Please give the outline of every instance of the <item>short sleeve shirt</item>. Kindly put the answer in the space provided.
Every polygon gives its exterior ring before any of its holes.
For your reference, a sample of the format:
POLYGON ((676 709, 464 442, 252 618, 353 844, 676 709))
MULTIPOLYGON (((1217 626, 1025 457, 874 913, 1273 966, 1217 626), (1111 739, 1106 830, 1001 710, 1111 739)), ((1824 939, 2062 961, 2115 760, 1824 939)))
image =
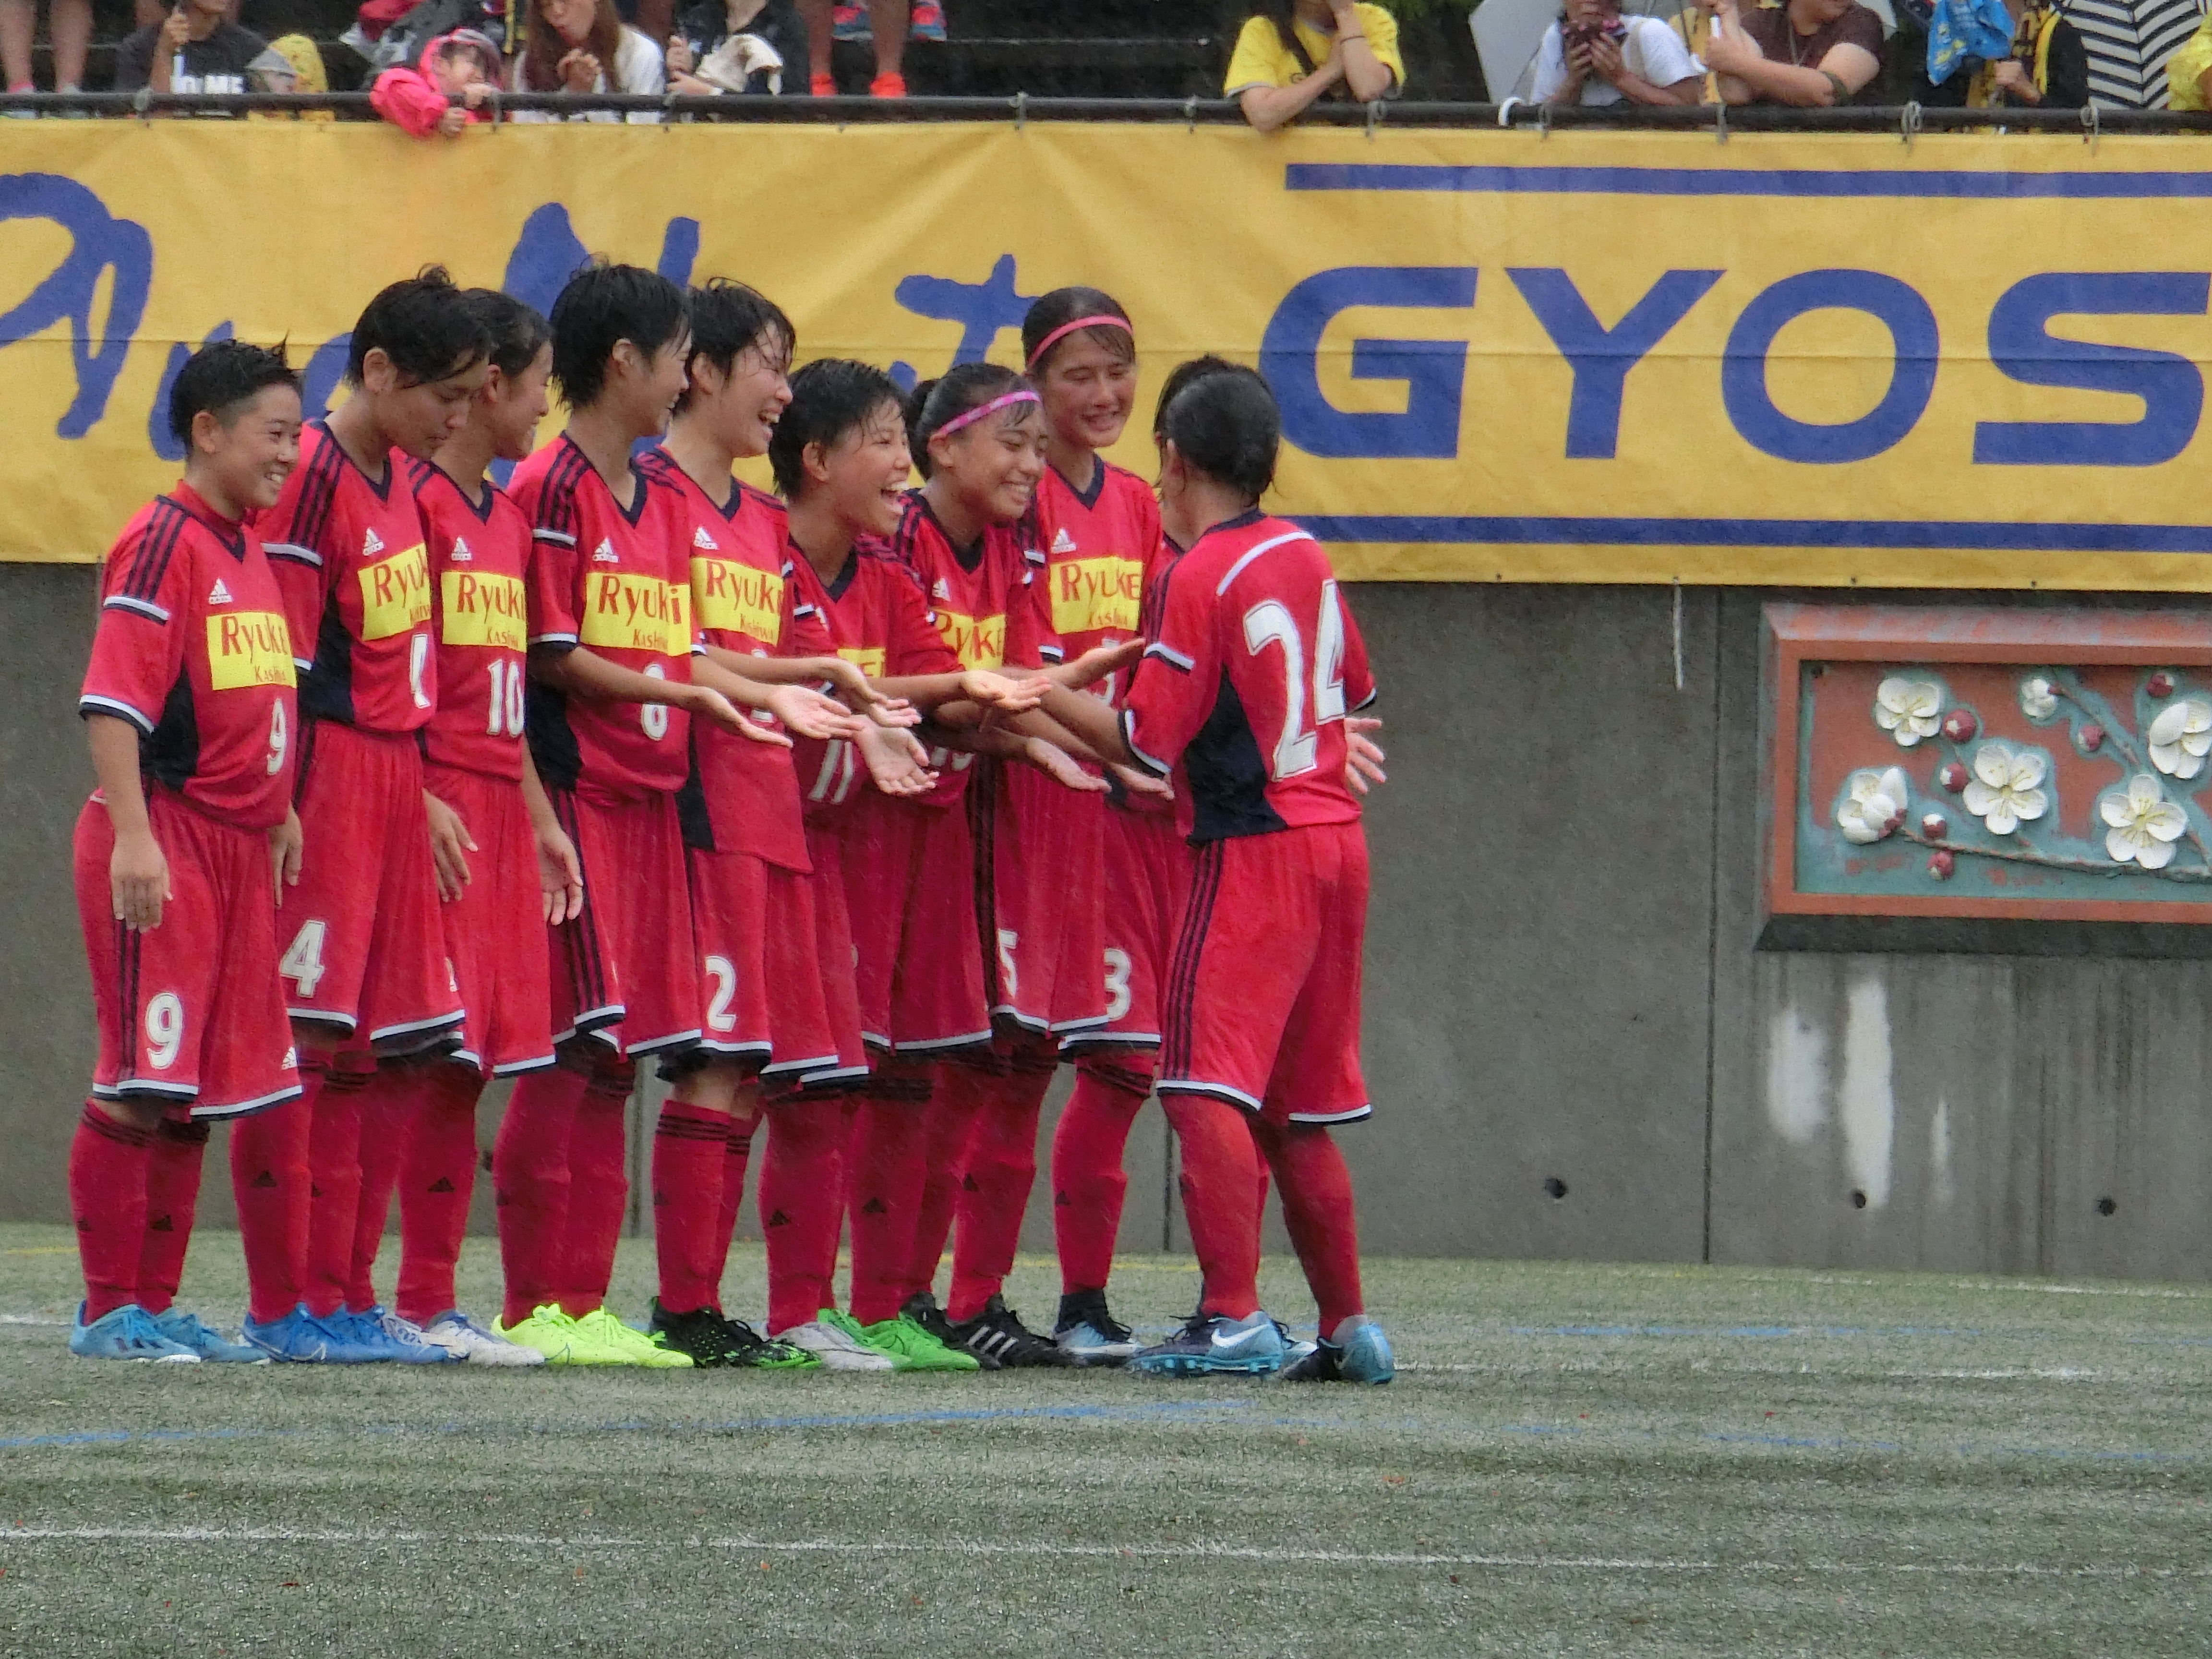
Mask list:
MULTIPOLYGON (((1304 80, 1308 70, 1285 44, 1272 19, 1257 15, 1247 19, 1239 33, 1224 80, 1224 96, 1231 98, 1255 88, 1280 88, 1304 80)), ((1404 90, 1406 76, 1395 18, 1382 6, 1363 0, 1355 9, 1370 52, 1394 75, 1393 94, 1404 90)), ((1300 20, 1292 26, 1313 66, 1317 68, 1327 59, 1334 43, 1334 37, 1300 20)))
POLYGON ((277 502, 255 520, 286 600, 288 621, 301 671, 299 700, 301 714, 388 734, 417 731, 428 723, 436 705, 430 586, 424 535, 403 456, 387 454, 382 482, 370 481, 321 421, 302 430, 300 459, 277 502))
POLYGON ((527 582, 532 551, 532 527, 514 501, 486 479, 480 502, 435 465, 414 461, 408 469, 424 527, 436 649, 438 705, 423 734, 424 753, 434 763, 510 781, 520 780, 526 706, 527 582))
MULTIPOLYGON (((183 58, 183 73, 172 73, 172 90, 177 93, 241 94, 252 90, 247 73, 250 65, 269 47, 261 38, 236 25, 224 21, 203 40, 187 42, 178 56, 183 58)), ((117 47, 114 89, 119 92, 137 91, 149 87, 155 52, 167 50, 161 40, 160 24, 128 35, 117 47)))
MULTIPOLYGON (((580 645, 623 669, 687 684, 696 640, 692 620, 688 546, 670 491, 642 473, 635 473, 632 505, 624 509, 583 451, 565 434, 522 462, 510 480, 510 491, 532 524, 533 556, 528 590, 531 647, 571 651, 580 645)), ((540 775, 549 786, 623 803, 677 791, 690 771, 690 716, 671 705, 571 698, 535 682, 527 688, 527 738, 540 775)))
MULTIPOLYGON (((1650 16, 1625 15, 1620 20, 1627 30, 1620 44, 1626 69, 1651 85, 1663 88, 1704 76, 1704 65, 1687 50, 1680 35, 1665 21, 1650 16)), ((1563 88, 1568 78, 1562 26, 1555 21, 1547 30, 1540 45, 1532 95, 1538 101, 1547 101, 1563 88)), ((1620 89, 1595 74, 1585 78, 1578 95, 1581 106, 1607 106, 1622 101, 1626 95, 1620 89)))
POLYGON ((1211 529, 1175 566, 1164 583, 1159 635, 1147 647, 1121 716, 1127 742, 1143 764, 1159 775, 1176 775, 1181 822, 1194 843, 1358 819, 1359 805, 1343 779, 1347 751, 1344 718, 1376 694, 1365 650, 1323 549, 1297 526, 1254 512, 1211 529))
MULTIPOLYGON (((1048 467, 1036 495, 1036 533, 1046 558, 1042 584, 1047 619, 1065 657, 1072 659, 1094 648, 1121 644, 1140 633, 1146 571, 1156 557, 1162 538, 1158 507, 1151 489, 1137 476, 1099 460, 1088 491, 1078 491, 1054 468, 1048 467)), ((1127 677, 1125 671, 1100 682, 1095 691, 1109 702, 1115 701, 1127 677)))
POLYGON ((79 713, 119 717, 138 730, 143 774, 210 816, 245 829, 267 829, 283 822, 292 793, 296 671, 283 599, 258 538, 250 528, 222 518, 187 486, 180 485, 137 514, 106 556, 101 574, 101 605, 79 713))
MULTIPOLYGON (((1759 7, 1741 15, 1743 30, 1770 63, 1788 64, 1818 70, 1833 46, 1846 44, 1860 47, 1879 61, 1882 56, 1883 32, 1880 17, 1867 7, 1853 3, 1837 18, 1810 36, 1797 34, 1790 22, 1786 6, 1759 7)), ((1879 77, 1854 97, 1874 93, 1879 77)))

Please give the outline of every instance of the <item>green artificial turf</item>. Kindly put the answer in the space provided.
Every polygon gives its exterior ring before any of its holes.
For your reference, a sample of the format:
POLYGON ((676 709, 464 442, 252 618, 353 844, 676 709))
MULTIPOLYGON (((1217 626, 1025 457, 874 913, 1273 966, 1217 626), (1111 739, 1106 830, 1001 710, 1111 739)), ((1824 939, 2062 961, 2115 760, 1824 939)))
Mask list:
MULTIPOLYGON (((0 1228, 0 1654, 1198 1654, 1226 1656, 1451 1654, 2168 1655, 2212 1651, 2211 1290, 2192 1287, 1560 1264, 1374 1261, 1368 1288, 1404 1367, 1389 1389, 1157 1382, 1098 1372, 929 1376, 131 1366, 73 1360, 63 1348, 76 1265, 62 1229, 0 1228)), ((1115 1309, 1158 1331, 1194 1299, 1188 1261, 1139 1256, 1116 1270, 1115 1309)), ((206 1313, 234 1321, 242 1286, 234 1237, 198 1242, 185 1295, 206 1313)), ((1010 1299, 1048 1324, 1058 1284, 1048 1262, 1024 1261, 1010 1299)), ((635 1316, 651 1291, 651 1246, 625 1244, 617 1304, 635 1316)), ((1293 1263, 1270 1261, 1264 1288, 1278 1314, 1311 1317, 1293 1263)), ((472 1240, 463 1287, 479 1310, 494 1307, 495 1255, 472 1240)), ((763 1268, 757 1248, 732 1265, 729 1306, 757 1315, 763 1268)))

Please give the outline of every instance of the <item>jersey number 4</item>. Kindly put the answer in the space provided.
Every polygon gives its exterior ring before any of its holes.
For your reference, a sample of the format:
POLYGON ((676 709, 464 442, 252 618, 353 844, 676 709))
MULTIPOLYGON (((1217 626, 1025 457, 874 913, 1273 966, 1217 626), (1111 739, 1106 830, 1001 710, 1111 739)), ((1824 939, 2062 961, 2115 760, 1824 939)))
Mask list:
POLYGON ((1310 725, 1306 695, 1307 641, 1287 605, 1272 598, 1251 606, 1243 617, 1243 632, 1249 652, 1255 657, 1272 643, 1281 648, 1285 677, 1285 704, 1282 732, 1273 755, 1272 776, 1279 781, 1313 770, 1317 763, 1319 726, 1344 719, 1346 706, 1341 678, 1345 644, 1343 615, 1335 580, 1322 584, 1312 654, 1310 725))

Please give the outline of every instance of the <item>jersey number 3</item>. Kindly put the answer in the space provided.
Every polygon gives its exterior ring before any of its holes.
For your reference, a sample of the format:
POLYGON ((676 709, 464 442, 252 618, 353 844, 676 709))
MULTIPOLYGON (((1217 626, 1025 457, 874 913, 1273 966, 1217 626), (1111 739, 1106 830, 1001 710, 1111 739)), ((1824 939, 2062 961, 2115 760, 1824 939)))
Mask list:
POLYGON ((1345 629, 1337 583, 1331 580, 1322 584, 1312 654, 1310 725, 1306 696, 1307 653, 1305 639, 1288 606, 1276 598, 1261 600, 1245 613, 1243 628, 1249 652, 1256 657, 1271 643, 1281 647, 1285 678, 1285 701, 1282 732, 1273 755, 1272 776, 1279 781, 1314 769, 1317 763, 1319 726, 1344 719, 1346 708, 1341 679, 1345 629))

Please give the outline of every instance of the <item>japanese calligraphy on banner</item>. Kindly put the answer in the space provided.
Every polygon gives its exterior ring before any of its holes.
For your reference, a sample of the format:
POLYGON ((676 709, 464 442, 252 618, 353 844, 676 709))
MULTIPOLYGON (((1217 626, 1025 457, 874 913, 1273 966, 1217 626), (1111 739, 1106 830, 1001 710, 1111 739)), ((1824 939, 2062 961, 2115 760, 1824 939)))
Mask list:
POLYGON ((1149 475, 1150 394, 1175 361, 1207 350, 1259 364, 1282 400, 1286 442, 1273 507, 1306 521, 1354 578, 2203 590, 2212 586, 2212 507, 2202 366, 2212 355, 2212 149, 2196 137, 1868 137, 1312 130, 1267 137, 1240 128, 1104 125, 509 126, 425 143, 380 125, 175 121, 0 124, 0 363, 12 419, 0 463, 0 557, 85 561, 178 469, 164 416, 167 380, 189 345, 222 336, 293 343, 316 409, 338 396, 346 328, 374 288, 431 262, 545 306, 587 252, 653 264, 679 280, 738 276, 782 302, 799 328, 801 356, 859 356, 910 380, 981 356, 1014 363, 1028 299, 1075 282, 1113 292, 1135 317, 1143 375, 1138 417, 1115 459, 1149 475))

